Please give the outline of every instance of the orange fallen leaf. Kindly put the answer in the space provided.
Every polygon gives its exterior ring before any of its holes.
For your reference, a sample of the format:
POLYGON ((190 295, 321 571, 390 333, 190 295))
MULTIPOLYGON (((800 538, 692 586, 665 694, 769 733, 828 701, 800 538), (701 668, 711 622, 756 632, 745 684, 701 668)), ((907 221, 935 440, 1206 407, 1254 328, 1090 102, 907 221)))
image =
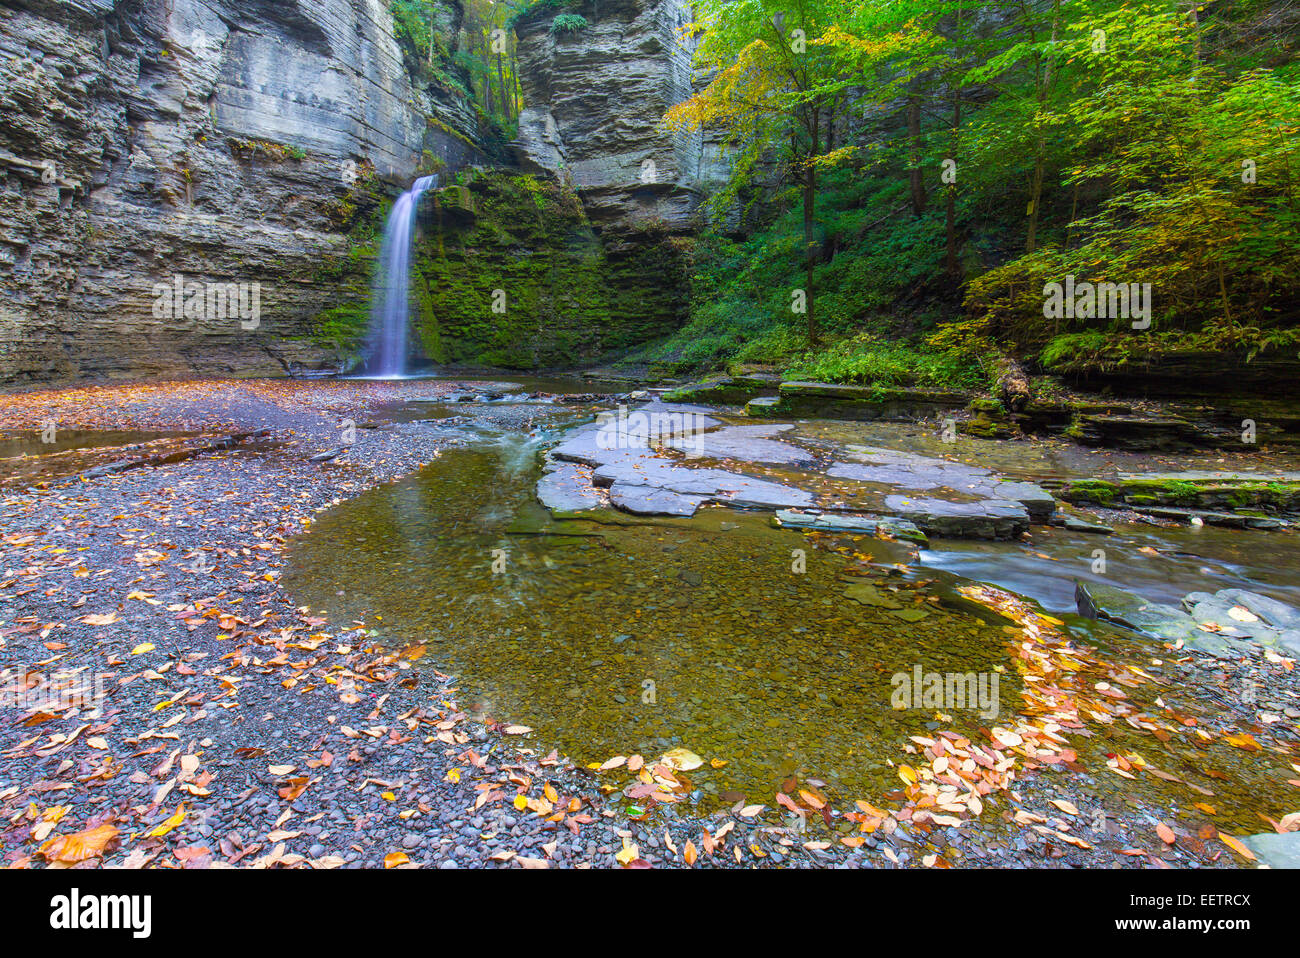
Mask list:
POLYGON ((73 864, 102 856, 110 842, 116 838, 120 831, 114 826, 106 824, 94 828, 64 836, 58 836, 41 845, 40 852, 49 862, 57 861, 69 864, 73 864))

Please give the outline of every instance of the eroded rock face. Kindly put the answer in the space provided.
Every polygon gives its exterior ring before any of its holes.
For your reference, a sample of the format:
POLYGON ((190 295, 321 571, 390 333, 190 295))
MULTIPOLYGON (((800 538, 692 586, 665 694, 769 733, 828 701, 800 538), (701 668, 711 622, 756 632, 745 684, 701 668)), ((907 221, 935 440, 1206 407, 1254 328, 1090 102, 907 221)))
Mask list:
POLYGON ((637 231, 689 232, 695 225, 694 215, 709 186, 723 179, 723 171, 717 139, 706 134, 672 135, 664 126, 663 117, 669 108, 691 97, 691 45, 679 37, 678 29, 689 21, 689 5, 679 0, 603 0, 559 9, 539 9, 516 24, 520 73, 527 105, 520 118, 518 138, 513 146, 523 169, 572 180, 594 225, 609 244, 635 243, 637 231), (556 15, 582 15, 588 26, 571 33, 550 31, 556 15))
POLYGON ((0 0, 0 386, 73 380, 204 374, 262 375, 338 368, 342 354, 321 337, 315 319, 325 309, 365 295, 369 265, 349 260, 346 230, 375 207, 388 184, 406 184, 427 151, 453 169, 478 160, 472 111, 463 103, 412 88, 385 4, 377 0, 177 0, 164 4, 105 0, 0 0), (180 276, 185 283, 258 286, 258 316, 232 316, 219 305, 187 318, 159 307, 160 292, 180 276))

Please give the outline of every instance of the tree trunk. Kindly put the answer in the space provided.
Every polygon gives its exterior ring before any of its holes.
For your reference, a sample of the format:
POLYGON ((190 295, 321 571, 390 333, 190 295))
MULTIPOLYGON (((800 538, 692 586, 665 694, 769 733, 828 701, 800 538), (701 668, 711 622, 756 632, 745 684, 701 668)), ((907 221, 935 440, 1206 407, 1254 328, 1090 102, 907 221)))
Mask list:
POLYGON ((913 213, 918 218, 924 213, 927 203, 927 199, 921 164, 920 149, 921 123, 921 105, 919 96, 912 94, 907 98, 907 123, 909 142, 909 182, 913 213))
POLYGON ((816 175, 814 166, 810 157, 805 168, 803 198, 803 221, 804 229, 806 278, 805 291, 806 319, 809 344, 814 346, 819 344, 819 335, 814 311, 813 278, 815 262, 815 241, 814 220, 816 175))
POLYGON ((819 109, 812 109, 810 121, 804 124, 810 139, 810 148, 804 158, 803 183, 803 218, 805 249, 805 291, 806 319, 809 344, 815 346, 819 344, 820 338, 815 315, 815 299, 813 294, 814 270, 816 259, 815 222, 816 159, 820 154, 821 121, 819 109))
POLYGON ((433 73, 433 48, 434 46, 433 39, 436 34, 433 28, 434 24, 433 14, 435 7, 430 5, 429 12, 429 73, 433 73))
MULTIPOLYGON (((959 241, 956 228, 955 201, 957 186, 957 177, 960 165, 953 167, 953 179, 947 186, 945 199, 946 271, 955 283, 960 283, 961 275, 959 256, 959 241)), ((949 157, 953 163, 957 164, 961 118, 961 87, 955 76, 949 79, 953 87, 953 100, 949 157)), ((961 9, 959 5, 956 14, 954 40, 961 41, 961 9)))
POLYGON ((997 383, 994 393, 1008 411, 1019 411, 1028 403, 1031 397, 1029 379, 1023 368, 1018 361, 1008 358, 1003 358, 996 362, 996 371, 997 383))
POLYGON ((497 69, 499 85, 501 109, 505 119, 507 120, 511 119, 509 100, 507 96, 504 77, 502 54, 497 53, 497 69))
POLYGON ((1059 0, 1054 0, 1051 27, 1051 38, 1053 46, 1039 80, 1038 102, 1039 120, 1040 125, 1036 149, 1034 170, 1031 186, 1029 208, 1029 220, 1027 232, 1026 251, 1032 253, 1036 248, 1039 215, 1042 198, 1042 188, 1045 171, 1046 134, 1041 125, 1042 120, 1041 115, 1045 108, 1050 88, 1053 80, 1054 46, 1058 36, 1059 16, 1059 0))
MULTIPOLYGON (((956 281, 960 282, 959 241, 957 233, 955 210, 955 199, 957 187, 955 169, 953 182, 947 184, 945 200, 946 269, 950 277, 956 281)), ((952 133, 950 141, 950 158, 955 164, 958 148, 958 133, 961 120, 960 99, 960 91, 955 89, 952 125, 952 133)))

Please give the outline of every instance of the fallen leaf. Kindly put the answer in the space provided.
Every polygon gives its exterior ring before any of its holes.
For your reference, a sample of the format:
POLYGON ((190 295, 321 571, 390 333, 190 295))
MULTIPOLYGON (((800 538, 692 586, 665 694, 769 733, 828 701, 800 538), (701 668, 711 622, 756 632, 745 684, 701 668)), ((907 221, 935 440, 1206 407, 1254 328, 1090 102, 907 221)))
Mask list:
POLYGON ((94 828, 51 839, 41 846, 40 853, 47 861, 73 864, 102 856, 108 845, 119 835, 119 831, 114 825, 104 824, 94 828))

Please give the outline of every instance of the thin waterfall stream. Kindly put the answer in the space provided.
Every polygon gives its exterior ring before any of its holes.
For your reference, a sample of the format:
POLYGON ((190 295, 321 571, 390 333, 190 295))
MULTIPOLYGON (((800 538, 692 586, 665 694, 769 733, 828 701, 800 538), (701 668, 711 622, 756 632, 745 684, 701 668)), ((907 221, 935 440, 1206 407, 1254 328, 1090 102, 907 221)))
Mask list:
POLYGON ((387 220, 376 272, 372 311, 372 327, 377 333, 369 371, 374 378, 400 378, 406 376, 410 303, 410 273, 414 226, 419 201, 424 192, 436 185, 436 176, 426 176, 420 178, 396 200, 387 220))

